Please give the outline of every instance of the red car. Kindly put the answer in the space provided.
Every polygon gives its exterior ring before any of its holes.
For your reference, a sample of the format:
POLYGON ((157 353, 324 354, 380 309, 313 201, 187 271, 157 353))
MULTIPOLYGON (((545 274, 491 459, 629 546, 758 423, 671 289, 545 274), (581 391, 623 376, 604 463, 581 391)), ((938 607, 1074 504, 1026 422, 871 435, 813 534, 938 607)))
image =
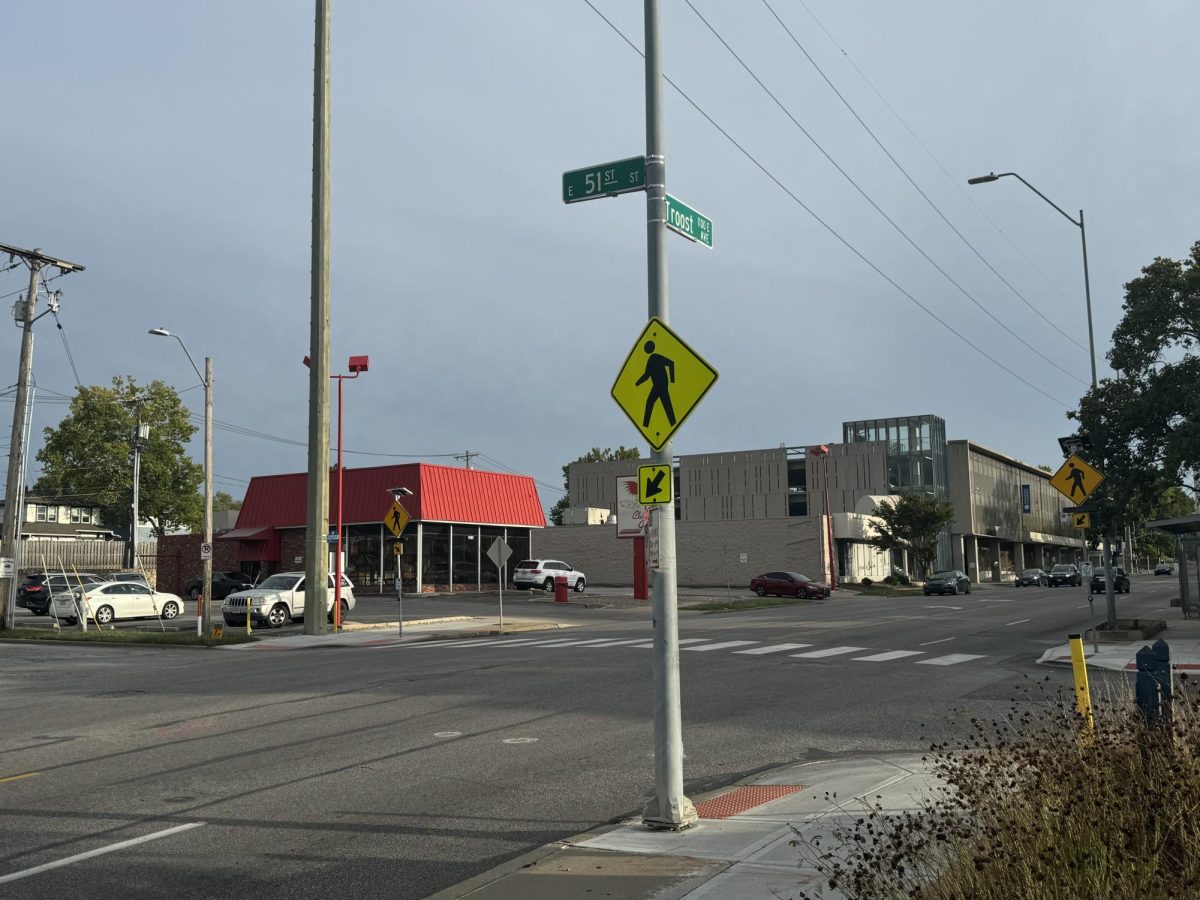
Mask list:
POLYGON ((776 571, 766 573, 751 579, 750 588, 760 597, 773 594, 780 597, 787 596, 810 599, 824 598, 830 596, 830 588, 826 585, 812 580, 801 573, 793 572, 776 571))

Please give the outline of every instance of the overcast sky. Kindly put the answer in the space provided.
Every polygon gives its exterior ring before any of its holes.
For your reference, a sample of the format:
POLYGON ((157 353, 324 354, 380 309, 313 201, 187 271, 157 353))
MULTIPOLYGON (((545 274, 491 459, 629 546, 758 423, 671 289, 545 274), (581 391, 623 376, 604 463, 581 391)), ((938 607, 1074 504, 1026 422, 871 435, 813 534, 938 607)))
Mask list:
MULTIPOLYGON (((674 441, 679 454, 840 441, 843 420, 932 413, 945 417, 949 438, 967 438, 1035 464, 1060 460, 1056 439, 1089 378, 1079 230, 1014 179, 967 188, 968 176, 1015 170, 1070 213, 1086 212, 1100 376, 1127 282, 1156 256, 1182 257, 1198 238, 1196 173, 1200 168, 1200 121, 1195 108, 1200 5, 1193 2, 842 3, 831 0, 691 0, 697 10, 788 111, 782 110, 683 0, 662 2, 664 71, 728 137, 669 86, 664 91, 668 190, 714 220, 712 251, 669 234, 670 324, 720 372, 720 379, 674 441), (886 149, 886 154, 825 82, 817 65, 886 149)), ((334 0, 332 39, 332 363, 343 372, 349 355, 369 354, 371 370, 346 388, 347 465, 419 460, 461 465, 451 454, 480 453, 473 466, 534 475, 547 507, 560 496, 561 466, 593 446, 639 445, 640 437, 609 396, 610 385, 646 320, 645 198, 641 193, 564 206, 562 171, 645 152, 643 59, 582 0, 495 3, 334 0)), ((251 475, 305 470, 310 286, 312 3, 299 0, 42 0, 5 7, 0 72, 6 100, 0 240, 86 264, 88 270, 53 282, 63 292, 61 320, 83 384, 107 383, 116 374, 192 387, 197 381, 177 343, 145 334, 154 325, 179 333, 195 358, 214 357, 217 421, 300 443, 215 431, 216 486, 239 497, 251 475)), ((51 316, 36 324, 34 441, 62 416, 76 380, 51 316)), ((636 46, 643 45, 642 5, 632 0, 592 0, 636 46)), ((11 382, 16 380, 20 330, 2 334, 11 382)), ((0 295, 23 291, 26 272, 0 273, 0 295)), ((202 390, 182 395, 202 415, 202 390)))

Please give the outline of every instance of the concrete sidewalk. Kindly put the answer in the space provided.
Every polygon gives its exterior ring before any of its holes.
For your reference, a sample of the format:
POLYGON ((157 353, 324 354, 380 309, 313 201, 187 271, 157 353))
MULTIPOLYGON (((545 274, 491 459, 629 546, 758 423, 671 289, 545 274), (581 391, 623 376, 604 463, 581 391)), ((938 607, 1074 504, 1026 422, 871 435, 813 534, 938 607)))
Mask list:
MULTIPOLYGON (((1169 645, 1172 668, 1180 672, 1200 671, 1200 618, 1184 619, 1178 608, 1157 611, 1147 618, 1159 618, 1167 621, 1167 629, 1149 638, 1125 642, 1098 642, 1098 653, 1089 639, 1084 640, 1085 659, 1089 667, 1118 671, 1136 671, 1135 655, 1144 646, 1151 645, 1161 637, 1169 645)), ((1038 660, 1038 664, 1071 666, 1071 660, 1069 644, 1063 643, 1044 652, 1038 660)))
POLYGON ((693 798, 701 821, 682 832, 656 831, 644 827, 638 818, 546 846, 432 896, 438 900, 557 900, 564 897, 643 898, 699 898, 753 900, 795 896, 796 890, 817 891, 830 900, 844 896, 831 890, 794 841, 820 837, 825 848, 835 845, 833 830, 862 816, 868 802, 879 802, 887 814, 916 809, 939 783, 916 753, 844 758, 788 766, 750 778, 705 797, 693 798))
POLYGON ((498 617, 449 616, 444 617, 404 621, 402 635, 397 623, 364 624, 360 623, 348 624, 343 632, 321 635, 294 634, 281 636, 269 636, 262 640, 240 644, 223 645, 216 649, 235 651, 289 651, 331 648, 352 648, 375 647, 421 642, 439 639, 461 639, 491 635, 510 634, 578 627, 572 624, 543 619, 505 616, 502 631, 498 617))

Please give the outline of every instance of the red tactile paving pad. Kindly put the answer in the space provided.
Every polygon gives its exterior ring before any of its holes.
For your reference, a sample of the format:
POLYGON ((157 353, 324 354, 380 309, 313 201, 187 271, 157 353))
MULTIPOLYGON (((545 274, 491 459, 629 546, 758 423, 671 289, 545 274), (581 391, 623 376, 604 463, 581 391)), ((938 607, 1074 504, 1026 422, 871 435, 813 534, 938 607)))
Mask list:
POLYGON ((706 801, 696 808, 700 819, 722 819, 731 817, 769 802, 792 794, 804 789, 805 785, 750 785, 736 788, 706 801))

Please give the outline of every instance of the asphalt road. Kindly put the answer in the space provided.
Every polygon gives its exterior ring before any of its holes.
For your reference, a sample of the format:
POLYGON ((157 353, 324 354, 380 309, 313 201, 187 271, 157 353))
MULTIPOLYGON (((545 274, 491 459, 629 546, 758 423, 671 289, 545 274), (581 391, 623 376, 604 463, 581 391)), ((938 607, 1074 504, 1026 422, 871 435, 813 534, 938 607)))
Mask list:
MULTIPOLYGON (((425 896, 535 847, 639 810, 653 781, 651 650, 634 642, 651 634, 647 612, 526 606, 581 627, 505 638, 352 650, 215 650, 0 643, 0 823, 0 897, 212 897, 425 896), (67 864, 26 875, 35 866, 67 864)), ((1047 689, 1069 685, 1069 671, 1035 666, 1040 652, 1088 624, 1085 590, 995 587, 956 597, 844 598, 801 606, 726 614, 680 613, 686 790, 694 795, 769 766, 839 754, 922 750, 930 740, 963 734, 963 719, 1007 710, 1019 688, 1048 678, 1047 689)), ((1118 600, 1122 617, 1160 612, 1176 588, 1173 580, 1142 577, 1118 600)))

